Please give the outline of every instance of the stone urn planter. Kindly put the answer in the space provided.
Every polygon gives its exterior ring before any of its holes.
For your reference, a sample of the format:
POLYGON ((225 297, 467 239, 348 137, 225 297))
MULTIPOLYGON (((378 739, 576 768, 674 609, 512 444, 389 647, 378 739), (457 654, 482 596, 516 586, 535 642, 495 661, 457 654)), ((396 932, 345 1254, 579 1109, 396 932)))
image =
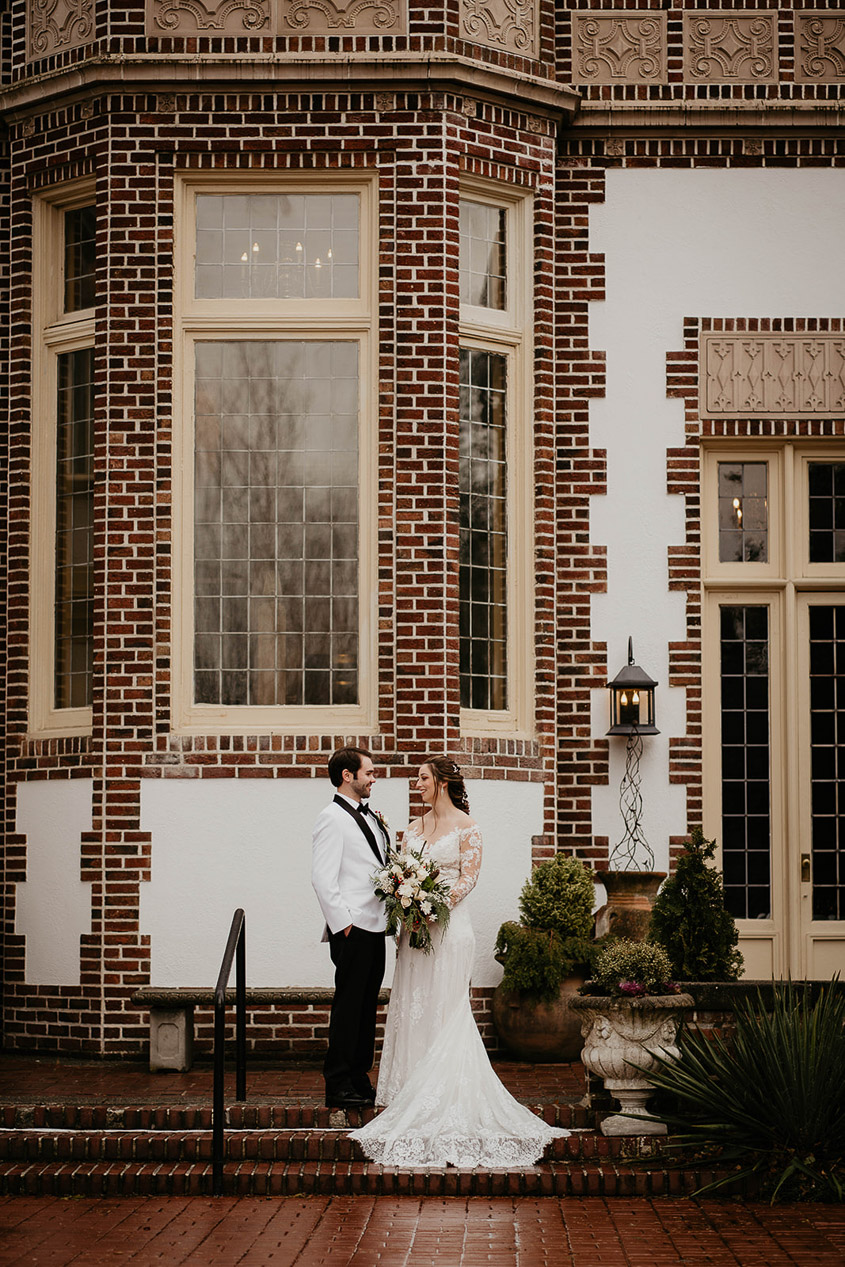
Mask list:
POLYGON ((571 976, 562 982, 558 996, 550 1001, 544 1000, 529 992, 509 989, 499 984, 494 991, 492 1001, 493 1020, 499 1039, 510 1053, 527 1062, 571 1063, 579 1060, 582 1046, 581 1022, 577 1014, 570 1009, 570 1001, 577 997, 577 991, 584 982, 584 976, 571 976))
POLYGON ((627 998, 607 996, 582 996, 572 999, 569 1006, 580 1019, 584 1043, 581 1060, 589 1070, 603 1079, 605 1088, 620 1101, 621 1112, 604 1120, 600 1126, 606 1136, 666 1134, 666 1126, 651 1116, 646 1106, 653 1089, 647 1077, 635 1065, 647 1070, 656 1066, 655 1053, 665 1058, 676 1059, 680 1053, 675 1043, 685 1009, 694 1007, 694 999, 688 993, 627 998))

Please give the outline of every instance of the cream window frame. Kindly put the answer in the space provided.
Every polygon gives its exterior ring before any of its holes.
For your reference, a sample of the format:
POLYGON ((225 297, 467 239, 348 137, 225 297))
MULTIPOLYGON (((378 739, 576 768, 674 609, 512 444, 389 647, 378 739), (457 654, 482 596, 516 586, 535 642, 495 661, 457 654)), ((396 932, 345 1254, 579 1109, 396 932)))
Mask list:
POLYGON ((460 199, 496 206, 506 211, 506 306, 502 311, 463 303, 460 313, 460 346, 507 356, 508 367, 506 416, 507 524, 507 673, 508 707, 502 711, 460 708, 460 733, 469 737, 509 736, 529 739, 534 734, 534 651, 533 482, 531 476, 533 469, 533 377, 530 351, 533 346, 533 195, 497 182, 465 177, 460 186, 460 199))
POLYGON ((56 708, 55 703, 55 633, 57 446, 57 397, 59 356, 95 346, 95 312, 93 308, 64 313, 64 213, 96 202, 93 180, 70 182, 32 199, 33 226, 32 407, 31 527, 30 548, 29 731, 33 737, 44 738, 91 734, 93 720, 91 707, 56 708))
POLYGON ((708 579, 731 583, 745 583, 753 579, 769 584, 783 575, 784 560, 783 517, 780 512, 783 480, 782 460, 783 456, 782 446, 778 448, 762 444, 758 446, 726 447, 705 449, 702 476, 702 537, 704 573, 708 579), (718 486, 718 469, 720 464, 763 463, 768 465, 768 559, 766 563, 752 561, 734 562, 721 562, 719 557, 718 486))
POLYGON ((189 734, 248 734, 274 732, 300 734, 367 733, 377 722, 376 638, 377 622, 377 334, 377 188, 375 178, 331 172, 301 176, 187 175, 177 178, 175 202, 174 444, 173 657, 171 722, 174 732, 189 734), (194 610, 193 555, 194 509, 194 345, 206 340, 322 340, 332 339, 356 341, 359 347, 358 537, 359 543, 359 702, 355 705, 201 705, 193 700, 194 610), (194 294, 194 253, 197 194, 283 193, 293 194, 339 192, 360 195, 359 296, 354 299, 195 299, 194 294))

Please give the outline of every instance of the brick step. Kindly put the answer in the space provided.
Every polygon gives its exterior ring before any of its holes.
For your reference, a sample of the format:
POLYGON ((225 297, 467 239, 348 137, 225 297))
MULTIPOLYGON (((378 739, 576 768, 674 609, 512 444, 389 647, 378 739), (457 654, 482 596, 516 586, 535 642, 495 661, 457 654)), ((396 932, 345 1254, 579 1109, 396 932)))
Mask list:
MULTIPOLYGON (((187 1162, 212 1161, 212 1135, 210 1131, 104 1131, 57 1130, 49 1129, 0 1130, 0 1160, 27 1162, 187 1162)), ((365 1160, 358 1144, 349 1139, 345 1126, 339 1129, 307 1130, 227 1131, 224 1138, 225 1157, 230 1161, 340 1161, 365 1160)), ((547 1160, 602 1160, 650 1156, 659 1150, 662 1141, 635 1137, 609 1139, 593 1131, 582 1131, 551 1142, 546 1152, 547 1160)))
MULTIPOLYGON (((609 1159, 595 1162, 555 1160, 517 1171, 399 1170, 358 1161, 229 1162, 224 1169, 224 1194, 248 1196, 322 1195, 451 1196, 550 1196, 565 1197, 688 1196, 724 1172, 696 1169, 669 1169, 656 1157, 652 1166, 637 1165, 609 1159)), ((212 1166, 204 1162, 127 1163, 128 1162, 0 1163, 0 1195, 105 1196, 207 1196, 212 1194, 212 1166)), ((741 1195, 740 1188, 722 1188, 724 1195, 741 1195)))
MULTIPOLYGON (((70 1103, 28 1104, 0 1102, 0 1128, 27 1130, 51 1130, 202 1131, 211 1129, 212 1113, 210 1103, 147 1106, 70 1103)), ((317 1103, 260 1101, 229 1104, 225 1112, 226 1130, 303 1130, 354 1127, 362 1124, 374 1117, 374 1109, 348 1113, 328 1109, 317 1103)), ((596 1123, 595 1113, 580 1104, 555 1103, 528 1106, 548 1124, 578 1130, 592 1129, 596 1123)))

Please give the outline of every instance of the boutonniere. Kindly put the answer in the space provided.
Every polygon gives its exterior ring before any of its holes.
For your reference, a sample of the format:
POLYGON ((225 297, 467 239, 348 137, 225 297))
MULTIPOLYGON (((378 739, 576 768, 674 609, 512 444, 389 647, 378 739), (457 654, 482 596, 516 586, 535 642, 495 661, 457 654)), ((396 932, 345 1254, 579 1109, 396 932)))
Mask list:
POLYGON ((386 818, 380 810, 373 808, 369 808, 369 814, 377 819, 389 841, 389 828, 386 818))

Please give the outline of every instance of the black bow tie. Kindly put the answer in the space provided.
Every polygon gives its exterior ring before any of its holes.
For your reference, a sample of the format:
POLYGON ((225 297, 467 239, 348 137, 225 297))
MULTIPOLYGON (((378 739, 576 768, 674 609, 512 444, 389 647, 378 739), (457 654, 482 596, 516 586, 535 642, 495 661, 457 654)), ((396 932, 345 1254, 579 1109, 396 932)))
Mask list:
POLYGON ((363 815, 367 815, 369 812, 369 807, 361 802, 358 807, 358 812, 363 815))

